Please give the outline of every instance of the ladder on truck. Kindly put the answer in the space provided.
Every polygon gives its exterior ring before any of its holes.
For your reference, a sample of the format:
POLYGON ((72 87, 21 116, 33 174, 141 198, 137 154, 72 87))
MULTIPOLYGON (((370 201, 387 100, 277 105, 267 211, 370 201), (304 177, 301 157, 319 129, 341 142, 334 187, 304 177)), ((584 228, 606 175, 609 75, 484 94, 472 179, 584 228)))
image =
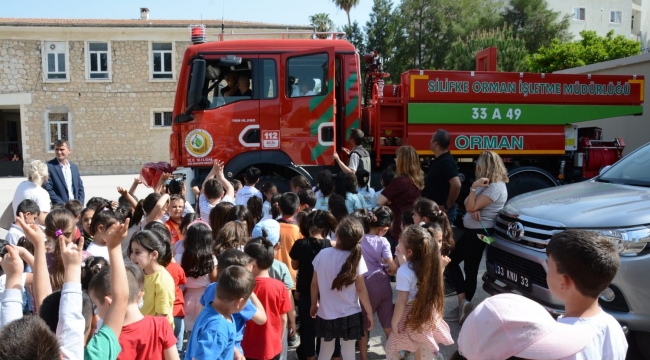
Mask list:
POLYGON ((374 138, 374 147, 376 166, 380 166, 382 155, 389 155, 396 154, 397 149, 402 145, 407 145, 407 111, 404 98, 401 95, 402 87, 397 85, 384 85, 381 94, 379 91, 378 84, 374 84, 376 88, 373 94, 377 94, 371 100, 371 109, 374 109, 375 114, 369 115, 377 120, 372 131, 374 138), (392 95, 387 97, 383 96, 386 92, 392 95))

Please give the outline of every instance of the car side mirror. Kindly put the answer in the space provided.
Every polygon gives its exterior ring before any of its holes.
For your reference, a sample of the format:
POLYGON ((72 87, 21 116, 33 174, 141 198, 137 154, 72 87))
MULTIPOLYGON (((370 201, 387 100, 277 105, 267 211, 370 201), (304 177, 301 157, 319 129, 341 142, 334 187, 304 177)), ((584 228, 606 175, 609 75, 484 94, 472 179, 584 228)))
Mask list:
POLYGON ((606 172, 613 166, 610 165, 608 165, 604 167, 600 170, 599 175, 599 176, 604 174, 606 172))

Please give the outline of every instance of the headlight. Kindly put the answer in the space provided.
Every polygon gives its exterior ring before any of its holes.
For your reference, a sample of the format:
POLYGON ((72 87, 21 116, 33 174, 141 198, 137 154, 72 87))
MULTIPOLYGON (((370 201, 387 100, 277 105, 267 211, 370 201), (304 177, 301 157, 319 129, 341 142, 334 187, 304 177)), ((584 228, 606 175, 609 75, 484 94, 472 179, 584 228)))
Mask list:
POLYGON ((650 242, 650 229, 645 227, 637 228, 626 230, 596 230, 594 231, 612 240, 616 244, 621 256, 633 256, 637 255, 645 249, 650 242))

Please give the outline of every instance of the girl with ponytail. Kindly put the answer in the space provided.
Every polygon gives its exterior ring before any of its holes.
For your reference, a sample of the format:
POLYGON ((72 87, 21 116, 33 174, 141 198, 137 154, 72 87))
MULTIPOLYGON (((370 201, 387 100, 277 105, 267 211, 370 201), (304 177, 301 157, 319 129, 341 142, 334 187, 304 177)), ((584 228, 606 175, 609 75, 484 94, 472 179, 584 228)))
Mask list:
POLYGON ((442 247, 441 251, 443 255, 448 255, 454 247, 454 237, 452 228, 446 213, 442 211, 434 201, 424 198, 420 198, 414 203, 413 214, 413 223, 416 225, 421 225, 434 223, 440 228, 442 229, 442 247))
POLYGON ((398 360, 400 351, 416 352, 416 359, 429 360, 439 357, 439 343, 450 346, 453 342, 448 325, 443 319, 444 294, 443 285, 443 270, 449 260, 441 257, 438 243, 435 239, 433 231, 413 224, 404 230, 397 248, 398 255, 404 258, 405 262, 400 261, 401 265, 397 272, 397 278, 396 287, 398 295, 391 323, 392 330, 387 343, 386 351, 388 360, 398 360))
POLYGON ((315 318, 315 335, 321 338, 321 344, 319 358, 328 359, 332 357, 335 345, 333 340, 339 337, 341 341, 341 355, 343 359, 353 359, 355 355, 355 341, 363 338, 365 331, 374 328, 374 318, 363 276, 367 271, 366 264, 362 256, 361 241, 364 235, 363 225, 355 218, 345 218, 339 223, 336 233, 337 237, 336 246, 323 249, 316 256, 313 262, 314 268, 311 286, 311 304, 310 315, 315 318), (359 302, 360 301, 367 314, 369 326, 364 329, 364 320, 359 302))
MULTIPOLYGON (((48 267, 53 292, 59 290, 63 287, 65 270, 61 255, 61 249, 59 243, 59 237, 64 236, 66 244, 72 242, 78 243, 79 239, 75 239, 76 229, 76 221, 74 215, 63 207, 62 209, 56 209, 48 213, 45 219, 45 235, 47 240, 51 245, 53 252, 46 254, 46 260, 48 267)), ((83 250, 82 262, 91 255, 87 252, 83 250)), ((84 245, 81 237, 81 241, 80 246, 84 245)))

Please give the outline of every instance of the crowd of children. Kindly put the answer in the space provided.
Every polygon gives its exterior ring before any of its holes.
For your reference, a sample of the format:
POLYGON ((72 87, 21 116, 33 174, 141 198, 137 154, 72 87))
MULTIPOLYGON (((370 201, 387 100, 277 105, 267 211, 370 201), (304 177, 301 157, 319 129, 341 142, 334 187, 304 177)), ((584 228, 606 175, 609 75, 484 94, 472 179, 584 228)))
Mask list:
MULTIPOLYGON (((363 169, 356 174, 321 172, 313 189, 305 177, 293 178, 289 192, 279 193, 273 182, 259 184, 261 171, 253 167, 247 169, 240 189, 225 178, 222 163, 217 161, 200 188, 191 189, 198 196, 196 209, 186 200, 184 180, 165 175, 153 192, 139 202, 134 193, 138 179, 129 190, 118 188, 118 201, 94 198, 84 205, 73 199, 62 207, 53 206, 42 224, 38 225, 39 207, 28 199, 17 205, 16 222, 9 231, 0 263, 3 270, 0 315, 0 359, 249 359, 264 360, 287 359, 287 348, 301 340, 297 352, 299 359, 355 359, 357 348, 362 360, 367 360, 369 331, 375 326, 375 315, 387 338, 385 345, 387 359, 401 359, 407 351, 419 359, 440 359, 440 346, 454 343, 444 316, 444 272, 454 245, 452 228, 444 212, 431 200, 420 198, 396 219, 390 207, 376 205, 380 193, 369 187, 369 173, 363 169), (397 220, 401 223, 397 246, 393 249, 386 236, 397 220), (395 276, 397 299, 394 304, 390 278, 395 276)), ((566 315, 556 321, 539 305, 518 295, 497 295, 477 306, 464 323, 458 341, 457 359, 624 359, 628 344, 617 321, 598 307, 597 297, 612 281, 620 262, 614 245, 596 233, 569 230, 554 236, 548 246, 548 283, 552 294, 566 303, 566 315)), ((392 169, 382 173, 381 182, 385 187, 397 176, 392 169)))

